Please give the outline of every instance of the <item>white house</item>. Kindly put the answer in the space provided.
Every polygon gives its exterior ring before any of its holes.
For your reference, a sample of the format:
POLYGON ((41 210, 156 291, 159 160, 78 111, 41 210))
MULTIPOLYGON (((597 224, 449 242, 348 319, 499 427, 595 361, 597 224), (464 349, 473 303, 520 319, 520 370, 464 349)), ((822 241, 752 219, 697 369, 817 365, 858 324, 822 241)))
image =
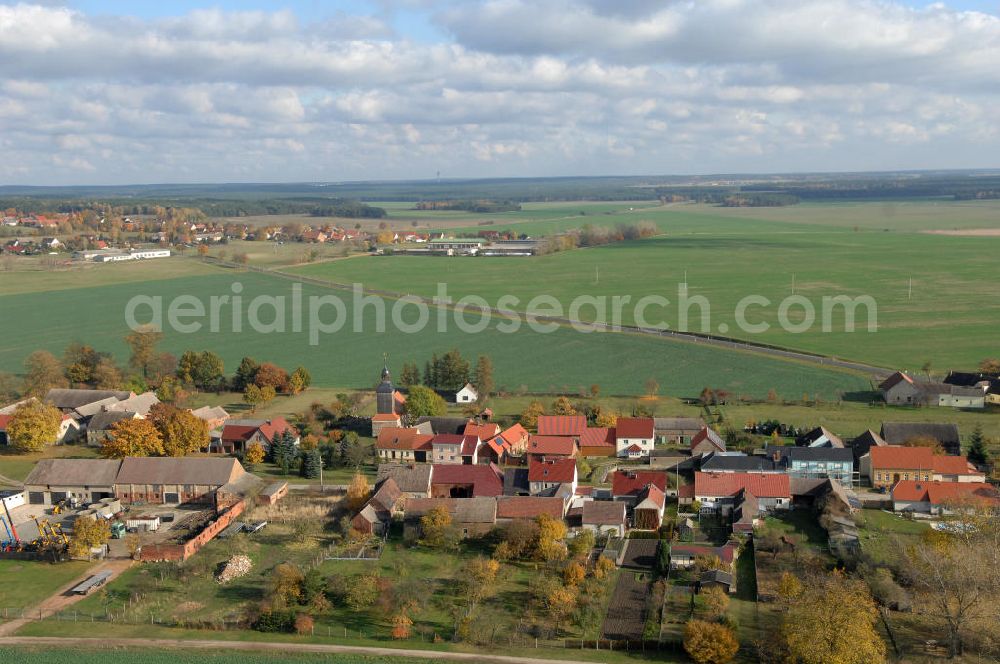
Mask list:
POLYGON ((654 446, 654 418, 630 417, 624 417, 618 419, 615 429, 616 443, 616 452, 618 457, 638 458, 648 457, 654 446))
POLYGON ((468 403, 474 403, 478 401, 479 396, 477 392, 471 384, 469 382, 458 391, 455 396, 455 402, 459 404, 468 403))

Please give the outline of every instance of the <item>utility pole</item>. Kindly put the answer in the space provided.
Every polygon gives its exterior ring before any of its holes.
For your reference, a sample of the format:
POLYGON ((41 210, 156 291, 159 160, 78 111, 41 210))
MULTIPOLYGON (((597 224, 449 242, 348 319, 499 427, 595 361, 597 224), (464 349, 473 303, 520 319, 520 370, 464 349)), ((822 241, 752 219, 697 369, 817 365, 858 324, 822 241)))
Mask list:
POLYGON ((795 293, 795 275, 796 274, 792 273, 791 288, 791 294, 794 295, 795 293))
POLYGON ((912 299, 912 275, 909 279, 908 284, 908 300, 912 299))

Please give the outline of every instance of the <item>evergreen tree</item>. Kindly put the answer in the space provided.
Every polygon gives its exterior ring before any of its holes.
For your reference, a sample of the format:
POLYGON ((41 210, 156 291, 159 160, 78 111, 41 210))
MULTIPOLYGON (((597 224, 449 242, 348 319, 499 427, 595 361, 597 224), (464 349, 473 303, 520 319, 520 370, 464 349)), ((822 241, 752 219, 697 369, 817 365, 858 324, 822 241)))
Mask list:
POLYGON ((286 431, 276 435, 271 447, 272 461, 282 469, 283 474, 289 474, 290 471, 298 457, 299 453, 298 447, 294 444, 294 438, 290 432, 286 431))
POLYGON ((305 452, 302 456, 301 473, 303 477, 310 479, 319 477, 323 463, 321 452, 318 448, 314 448, 305 452))
POLYGON ((967 456, 968 461, 976 465, 985 465, 988 460, 988 454, 986 449, 985 442, 981 426, 977 425, 971 434, 967 456))
POLYGON ((233 390, 242 392, 249 384, 254 384, 259 367, 259 363, 252 358, 248 357, 244 357, 236 371, 233 381, 233 390))

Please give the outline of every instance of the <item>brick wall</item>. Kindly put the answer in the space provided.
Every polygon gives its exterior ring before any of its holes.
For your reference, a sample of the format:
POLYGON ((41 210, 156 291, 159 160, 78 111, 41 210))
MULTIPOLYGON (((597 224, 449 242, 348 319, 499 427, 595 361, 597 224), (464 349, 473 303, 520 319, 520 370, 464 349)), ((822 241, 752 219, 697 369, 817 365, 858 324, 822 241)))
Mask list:
POLYGON ((242 514, 246 506, 245 501, 241 500, 234 504, 225 512, 212 521, 198 534, 183 544, 169 545, 146 545, 141 548, 140 561, 185 561, 193 555, 232 523, 236 518, 242 514))

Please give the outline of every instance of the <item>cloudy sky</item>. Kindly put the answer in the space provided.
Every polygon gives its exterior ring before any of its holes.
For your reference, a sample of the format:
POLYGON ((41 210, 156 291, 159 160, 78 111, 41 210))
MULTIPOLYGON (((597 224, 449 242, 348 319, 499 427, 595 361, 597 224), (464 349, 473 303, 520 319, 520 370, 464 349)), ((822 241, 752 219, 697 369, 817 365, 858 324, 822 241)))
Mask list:
POLYGON ((1000 167, 1000 0, 933 3, 884 0, 391 0, 244 2, 48 0, 37 4, 0 2, 0 184, 84 184, 249 181, 317 181, 449 177, 809 171, 1000 167))

